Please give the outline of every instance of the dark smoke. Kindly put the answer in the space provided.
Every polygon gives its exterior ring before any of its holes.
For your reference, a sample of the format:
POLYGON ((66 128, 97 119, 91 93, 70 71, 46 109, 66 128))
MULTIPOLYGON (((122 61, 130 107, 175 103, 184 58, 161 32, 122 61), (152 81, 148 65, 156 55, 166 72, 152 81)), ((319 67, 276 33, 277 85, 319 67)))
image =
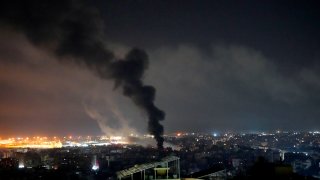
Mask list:
POLYGON ((159 109, 154 105, 155 95, 155 87, 144 85, 142 79, 145 71, 148 67, 148 56, 144 51, 136 48, 127 53, 125 59, 116 59, 111 51, 107 49, 104 41, 103 30, 103 22, 97 9, 82 1, 62 0, 51 1, 35 0, 22 1, 14 0, 2 2, 0 5, 0 26, 24 33, 29 39, 33 43, 39 47, 54 52, 63 61, 72 61, 87 67, 95 73, 99 77, 105 79, 113 79, 115 82, 115 87, 122 89, 124 95, 132 99, 135 104, 146 112, 148 116, 148 130, 155 137, 159 149, 163 147, 163 127, 159 122, 165 118, 164 112, 159 109))

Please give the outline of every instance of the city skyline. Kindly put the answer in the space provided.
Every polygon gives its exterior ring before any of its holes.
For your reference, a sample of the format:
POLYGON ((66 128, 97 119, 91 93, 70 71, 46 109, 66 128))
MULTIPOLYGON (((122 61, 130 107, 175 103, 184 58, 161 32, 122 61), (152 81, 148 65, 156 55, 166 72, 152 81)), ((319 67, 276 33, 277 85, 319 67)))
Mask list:
POLYGON ((319 3, 315 1, 300 2, 296 1, 271 1, 255 2, 243 1, 239 2, 227 1, 143 1, 100 1, 90 2, 70 1, 51 3, 32 1, 22 4, 17 1, 3 3, 0 9, 0 136, 24 135, 90 135, 132 133, 148 133, 148 116, 143 108, 136 106, 136 102, 123 95, 121 88, 116 88, 118 80, 101 78, 100 71, 93 71, 90 65, 94 58, 87 57, 91 52, 79 42, 92 47, 88 41, 97 38, 103 45, 104 52, 113 52, 115 59, 125 60, 132 48, 138 48, 147 54, 149 62, 143 65, 144 71, 141 75, 144 85, 152 85, 156 90, 154 105, 166 113, 165 121, 158 120, 164 127, 164 134, 180 131, 192 132, 235 131, 260 131, 283 130, 312 131, 320 129, 320 95, 320 46, 319 3), (66 48, 57 53, 57 47, 65 29, 78 33, 70 44, 63 42, 66 48), (65 21, 77 22, 63 28, 65 21), (75 10, 68 14, 68 8, 75 10), (78 25, 88 28, 81 29, 78 25))

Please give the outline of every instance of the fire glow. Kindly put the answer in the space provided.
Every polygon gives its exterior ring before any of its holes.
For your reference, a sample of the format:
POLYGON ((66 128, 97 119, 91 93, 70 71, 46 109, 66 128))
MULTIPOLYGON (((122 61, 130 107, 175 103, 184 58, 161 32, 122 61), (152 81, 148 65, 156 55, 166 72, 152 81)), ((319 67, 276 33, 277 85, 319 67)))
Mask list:
POLYGON ((46 137, 35 137, 31 138, 27 137, 26 138, 22 138, 18 137, 20 138, 12 138, 1 140, 0 141, 0 148, 33 148, 42 149, 61 148, 62 146, 62 144, 60 140, 56 138, 50 139, 46 137))
POLYGON ((40 137, 39 136, 30 138, 29 137, 23 138, 20 137, 16 138, 0 139, 0 148, 24 148, 45 149, 59 148, 66 147, 78 147, 99 146, 106 146, 112 144, 128 144, 125 137, 119 136, 112 136, 108 137, 104 136, 94 138, 94 139, 90 136, 86 138, 83 138, 79 136, 78 138, 73 138, 72 136, 60 138, 56 137, 51 138, 45 137, 40 137))

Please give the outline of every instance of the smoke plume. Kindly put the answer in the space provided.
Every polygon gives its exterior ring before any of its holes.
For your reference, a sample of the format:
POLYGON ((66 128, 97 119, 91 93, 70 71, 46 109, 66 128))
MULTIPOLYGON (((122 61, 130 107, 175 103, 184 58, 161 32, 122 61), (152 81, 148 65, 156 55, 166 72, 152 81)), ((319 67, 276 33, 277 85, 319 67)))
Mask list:
POLYGON ((41 48, 54 53, 63 62, 71 61, 88 68, 99 77, 105 79, 113 79, 115 82, 115 89, 122 89, 123 95, 130 98, 139 107, 145 111, 148 117, 148 130, 155 138, 160 149, 163 145, 163 126, 158 122, 164 119, 165 115, 163 111, 159 109, 154 105, 155 95, 155 88, 144 84, 142 80, 146 69, 148 68, 148 56, 143 50, 135 48, 128 52, 124 59, 116 59, 113 53, 106 48, 105 39, 103 31, 103 21, 97 9, 82 1, 63 0, 51 1, 35 0, 25 1, 13 0, 2 2, 0 6, 0 25, 25 34, 32 43, 41 48))

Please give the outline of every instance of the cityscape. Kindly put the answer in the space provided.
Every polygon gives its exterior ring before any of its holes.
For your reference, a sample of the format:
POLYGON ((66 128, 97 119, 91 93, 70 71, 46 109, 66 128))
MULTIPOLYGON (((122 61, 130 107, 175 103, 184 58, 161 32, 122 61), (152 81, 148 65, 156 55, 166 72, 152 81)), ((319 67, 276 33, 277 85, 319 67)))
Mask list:
POLYGON ((320 180, 320 0, 239 0, 56 0, 52 1, 38 0, 7 0, 0 3, 0 180, 299 180, 320 180))
MULTIPOLYGON (((320 132, 296 132, 274 131, 276 132, 244 133, 192 133, 180 132, 164 136, 164 147, 161 151, 155 146, 144 142, 151 142, 155 138, 150 135, 131 135, 127 137, 117 136, 113 137, 101 136, 72 137, 52 137, 12 138, 0 140, 1 150, 0 173, 1 177, 9 179, 11 178, 20 179, 27 177, 35 179, 126 179, 155 179, 154 173, 141 177, 139 170, 128 174, 119 174, 128 168, 150 163, 155 163, 166 157, 178 157, 171 160, 179 160, 178 173, 176 167, 168 168, 169 179, 177 179, 178 175, 182 179, 192 178, 207 179, 239 179, 247 177, 256 178, 279 178, 284 177, 294 179, 318 179, 320 175, 320 132)), ((157 175, 157 179, 163 179, 163 176, 157 175)), ((152 166, 148 168, 153 170, 152 166)))

